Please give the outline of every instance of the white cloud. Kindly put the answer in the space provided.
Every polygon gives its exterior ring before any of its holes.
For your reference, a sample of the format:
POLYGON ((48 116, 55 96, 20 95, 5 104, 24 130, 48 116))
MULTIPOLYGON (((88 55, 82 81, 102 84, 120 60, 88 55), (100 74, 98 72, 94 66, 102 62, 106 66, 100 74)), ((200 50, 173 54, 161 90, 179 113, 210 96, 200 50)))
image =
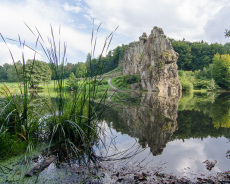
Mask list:
POLYGON ((213 17, 222 7, 226 5, 226 1, 224 0, 217 1, 211 0, 192 0, 194 1, 186 0, 175 0, 177 1, 165 0, 160 1, 154 0, 125 0, 127 1, 119 0, 86 0, 89 7, 90 15, 92 15, 103 22, 108 30, 111 30, 118 25, 120 26, 118 32, 126 35, 131 35, 137 39, 140 35, 144 32, 150 33, 150 31, 155 25, 163 28, 166 34, 171 37, 173 36, 176 39, 180 39, 185 38, 192 41, 195 40, 200 40, 205 38, 205 34, 204 27, 210 17, 213 17))
POLYGON ((80 24, 78 27, 78 28, 83 29, 87 28, 87 25, 83 24, 80 24))
POLYGON ((18 60, 22 61, 22 54, 24 54, 24 57, 25 61, 29 59, 34 58, 34 55, 37 60, 42 60, 42 56, 38 54, 35 55, 35 52, 27 47, 21 48, 16 45, 8 43, 6 47, 6 44, 2 42, 0 44, 0 57, 1 55, 0 63, 1 67, 4 63, 7 63, 12 64, 14 59, 15 62, 20 61, 18 60), (10 53, 8 49, 9 48, 13 56, 13 60, 11 57, 10 53))
MULTIPOLYGON (((3 1, 0 5, 0 11, 5 17, 0 19, 1 31, 2 35, 6 38, 10 38, 18 40, 18 34, 24 42, 25 39, 28 45, 35 46, 36 38, 25 25, 24 22, 31 27, 35 33, 36 31, 35 27, 37 27, 42 36, 44 40, 51 36, 50 27, 51 23, 55 33, 55 37, 58 38, 59 37, 58 30, 61 25, 61 34, 60 36, 62 41, 66 41, 68 45, 68 56, 70 61, 82 61, 86 58, 86 54, 90 52, 90 43, 91 31, 87 32, 86 30, 83 30, 83 24, 78 22, 78 16, 76 21, 68 12, 64 11, 62 4, 58 4, 58 2, 51 1, 35 0, 27 0, 23 1, 15 2, 3 1), (80 59, 75 58, 80 56, 80 59)), ((9 58, 5 55, 1 55, 0 60, 9 62, 8 60, 9 58)), ((0 38, 0 42, 2 41, 0 38)))
POLYGON ((72 6, 67 3, 63 3, 65 4, 63 6, 65 11, 70 11, 75 13, 79 13, 82 9, 80 7, 76 6, 72 6))
POLYGON ((218 11, 215 15, 216 16, 211 17, 207 23, 206 23, 204 28, 206 37, 206 40, 209 41, 221 43, 225 43, 226 41, 230 41, 229 38, 225 38, 224 34, 225 30, 226 29, 230 29, 230 23, 229 19, 230 15, 230 7, 228 6, 226 7, 224 7, 218 11))
POLYGON ((24 22, 31 26, 37 26, 40 31, 44 32, 51 22, 52 24, 57 24, 60 20, 60 22, 63 21, 67 18, 65 14, 61 12, 58 11, 58 9, 57 5, 53 4, 48 4, 50 5, 45 4, 43 1, 31 0, 27 0, 26 2, 18 3, 1 3, 0 7, 0 11, 3 15, 4 13, 4 18, 0 19, 0 23, 2 26, 1 33, 6 36, 11 38, 15 38, 19 34, 24 38, 29 41, 34 38, 29 33, 28 35, 29 31, 24 24, 24 22))

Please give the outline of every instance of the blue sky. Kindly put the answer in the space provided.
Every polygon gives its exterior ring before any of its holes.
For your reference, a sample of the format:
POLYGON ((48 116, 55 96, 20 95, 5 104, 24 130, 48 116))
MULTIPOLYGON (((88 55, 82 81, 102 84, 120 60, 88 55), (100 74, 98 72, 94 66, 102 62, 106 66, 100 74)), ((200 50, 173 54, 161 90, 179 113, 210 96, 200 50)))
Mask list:
MULTIPOLYGON (((225 43, 230 40, 224 37, 224 32, 226 28, 230 28, 230 11, 229 0, 160 0, 67 0, 1 0, 0 7, 0 31, 5 38, 18 39, 18 35, 31 47, 35 46, 36 39, 24 24, 25 21, 34 31, 36 26, 44 38, 50 37, 50 25, 51 23, 56 33, 56 38, 58 38, 58 30, 61 25, 61 41, 67 43, 67 56, 68 62, 74 63, 79 62, 84 62, 87 54, 91 49, 90 42, 93 25, 93 18, 95 21, 95 29, 101 22, 102 24, 98 34, 97 49, 95 53, 96 57, 100 53, 106 37, 118 26, 119 27, 114 36, 110 49, 112 49, 121 44, 127 44, 133 41, 137 41, 139 37, 144 32, 149 33, 154 26, 162 27, 167 36, 179 40, 185 39, 189 41, 199 41, 203 40, 210 43, 218 42, 219 43, 225 43)), ((10 56, 2 40, 0 40, 0 65, 7 62, 11 62, 10 56)), ((13 53, 15 60, 21 60, 21 48, 15 42, 9 42, 8 45, 13 53)), ((33 52, 26 48, 24 51, 26 59, 33 58, 33 52)), ((44 56, 37 54, 37 59, 45 60, 44 56)), ((37 48, 38 52, 42 49, 37 48)))

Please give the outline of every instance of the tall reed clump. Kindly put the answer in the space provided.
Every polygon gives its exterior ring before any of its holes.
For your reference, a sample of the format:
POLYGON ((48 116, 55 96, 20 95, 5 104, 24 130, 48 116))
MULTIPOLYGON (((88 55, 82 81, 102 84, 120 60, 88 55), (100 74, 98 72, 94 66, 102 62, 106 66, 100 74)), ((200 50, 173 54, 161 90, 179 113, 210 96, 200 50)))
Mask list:
MULTIPOLYGON (((38 137, 39 120, 41 116, 34 108, 31 103, 33 99, 29 95, 28 87, 32 70, 26 77, 26 63, 24 55, 24 52, 22 52, 22 72, 23 73, 19 74, 17 66, 12 53, 8 47, 18 78, 22 78, 22 81, 18 83, 18 88, 20 89, 20 93, 17 95, 12 93, 11 90, 8 86, 3 86, 0 90, 0 92, 3 97, 0 104, 1 108, 0 115, 0 126, 5 128, 4 135, 13 135, 14 139, 15 145, 18 145, 18 142, 22 142, 22 141, 26 143, 25 149, 30 151, 36 141, 34 138, 38 137)), ((21 41, 19 36, 19 43, 23 51, 26 44, 21 41)), ((1 33, 0 35, 3 41, 7 44, 1 33)), ((36 54, 34 54, 35 59, 36 54)), ((6 150, 9 152, 11 150, 6 150)), ((10 148, 15 150, 12 147, 10 148)))
MULTIPOLYGON (((106 39, 98 60, 100 67, 96 71, 96 76, 95 73, 95 68, 91 61, 91 60, 94 55, 96 45, 97 37, 94 38, 94 29, 92 33, 91 46, 92 50, 90 60, 90 70, 85 73, 82 81, 78 81, 77 84, 76 89, 70 94, 65 91, 64 78, 64 66, 66 62, 66 45, 63 46, 64 49, 61 57, 60 44, 60 39, 57 46, 55 42, 55 39, 52 27, 51 28, 51 39, 48 39, 49 47, 45 47, 44 41, 39 32, 38 33, 40 38, 41 38, 39 42, 51 65, 55 78, 54 84, 57 90, 56 104, 52 104, 52 108, 48 109, 50 115, 43 119, 49 132, 49 144, 54 143, 62 143, 66 150, 72 152, 76 155, 78 155, 78 150, 83 149, 87 156, 86 164, 90 162, 88 155, 94 143, 99 140, 98 131, 98 126, 97 124, 100 117, 101 107, 105 100, 107 95, 107 90, 98 102, 95 104, 96 96, 98 91, 97 80, 101 75, 104 64, 101 60, 102 55, 108 48, 114 33, 113 31, 106 39)), ((60 35, 60 29, 59 31, 59 37, 60 35)), ((96 32, 97 34, 99 27, 96 32)))
MULTIPOLYGON (((114 33, 113 31, 106 39, 98 61, 100 66, 95 75, 94 66, 91 61, 94 56, 95 49, 98 36, 94 37, 94 29, 92 32, 90 66, 90 70, 86 72, 82 81, 78 81, 76 89, 73 92, 69 93, 65 90, 64 72, 64 66, 67 62, 66 53, 66 43, 63 44, 63 51, 61 48, 61 41, 56 42, 52 26, 51 27, 51 38, 48 38, 48 44, 37 29, 35 32, 27 26, 36 38, 36 47, 40 46, 49 62, 53 73, 55 77, 54 84, 56 91, 56 96, 55 100, 47 102, 47 99, 39 103, 39 108, 34 105, 35 97, 29 95, 28 85, 31 80, 26 70, 26 62, 24 58, 24 52, 22 52, 22 59, 23 71, 21 77, 23 81, 19 83, 20 95, 13 95, 7 85, 0 90, 4 97, 2 100, 1 107, 2 107, 0 121, 0 136, 4 136, 6 132, 17 137, 26 143, 25 149, 26 153, 26 159, 24 163, 28 163, 28 153, 37 145, 42 143, 47 145, 49 152, 59 157, 61 156, 60 152, 64 149, 67 156, 71 155, 76 158, 81 157, 81 162, 88 165, 92 162, 91 149, 94 144, 99 141, 99 130, 98 123, 101 113, 103 112, 102 107, 105 101, 107 95, 107 91, 102 95, 101 99, 96 102, 96 98, 98 90, 97 83, 102 71, 104 64, 101 59, 102 55, 108 49, 114 33), (82 158, 82 151, 84 156, 82 158)), ((19 77, 13 55, 9 49, 18 77, 19 77)), ((22 48, 26 46, 19 38, 19 42, 22 48)), ((37 52, 35 51, 33 62, 35 60, 37 52)), ((1 36, 7 46, 7 44, 3 36, 1 36)), ((96 31, 97 34, 100 25, 96 31)), ((59 39, 60 37, 60 28, 59 30, 59 39)), ((33 72, 33 66, 30 72, 33 72)))

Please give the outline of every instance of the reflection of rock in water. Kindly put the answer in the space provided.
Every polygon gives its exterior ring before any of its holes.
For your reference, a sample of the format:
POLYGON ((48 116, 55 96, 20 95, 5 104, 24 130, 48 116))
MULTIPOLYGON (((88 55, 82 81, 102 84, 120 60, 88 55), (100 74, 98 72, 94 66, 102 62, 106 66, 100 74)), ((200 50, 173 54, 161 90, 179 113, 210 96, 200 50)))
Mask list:
POLYGON ((139 138, 139 142, 144 148, 147 143, 150 148, 153 155, 157 155, 161 154, 166 145, 170 140, 174 132, 177 128, 177 112, 179 97, 169 98, 171 97, 160 97, 155 94, 151 93, 147 93, 142 96, 140 105, 136 106, 129 106, 123 107, 122 113, 121 117, 122 117, 124 123, 128 125, 131 131, 132 136, 139 138))

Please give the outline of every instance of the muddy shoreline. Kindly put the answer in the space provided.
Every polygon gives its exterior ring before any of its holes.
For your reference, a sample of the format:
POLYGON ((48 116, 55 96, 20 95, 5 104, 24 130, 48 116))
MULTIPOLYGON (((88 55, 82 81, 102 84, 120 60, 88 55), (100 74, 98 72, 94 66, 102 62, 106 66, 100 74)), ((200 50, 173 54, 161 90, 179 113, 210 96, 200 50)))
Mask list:
POLYGON ((119 183, 126 184, 134 184, 138 183, 149 184, 158 184, 165 183, 163 184, 182 183, 223 183, 230 183, 230 171, 222 172, 218 173, 215 175, 197 175, 192 178, 183 177, 183 176, 179 177, 172 174, 167 174, 158 170, 157 168, 145 168, 140 166, 132 167, 126 167, 124 166, 120 167, 116 165, 110 164, 102 165, 104 164, 99 164, 97 167, 93 166, 90 168, 90 172, 85 166, 76 167, 78 166, 72 166, 68 172, 68 174, 59 178, 51 179, 46 179, 46 183, 60 183, 64 184, 71 183, 99 184, 108 184, 106 183, 113 184, 119 183))

